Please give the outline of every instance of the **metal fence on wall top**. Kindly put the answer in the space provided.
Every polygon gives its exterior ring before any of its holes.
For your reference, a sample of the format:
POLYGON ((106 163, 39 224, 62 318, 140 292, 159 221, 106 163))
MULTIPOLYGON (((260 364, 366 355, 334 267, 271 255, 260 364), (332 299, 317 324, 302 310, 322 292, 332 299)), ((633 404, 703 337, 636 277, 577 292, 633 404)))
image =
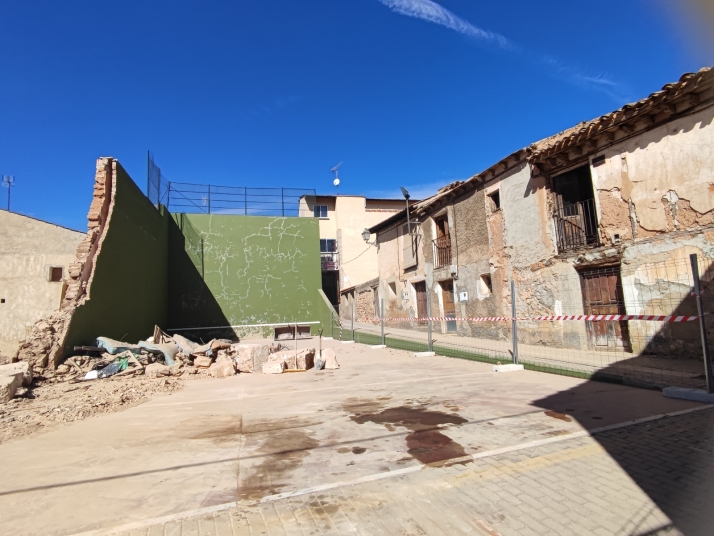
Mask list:
POLYGON ((240 186, 223 186, 207 184, 199 184, 168 181, 163 175, 160 168, 154 162, 153 155, 149 152, 147 171, 147 196, 155 206, 164 205, 172 213, 217 214, 257 216, 294 217, 313 214, 307 212, 307 203, 300 203, 303 198, 314 198, 317 192, 313 189, 297 188, 260 188, 240 186))

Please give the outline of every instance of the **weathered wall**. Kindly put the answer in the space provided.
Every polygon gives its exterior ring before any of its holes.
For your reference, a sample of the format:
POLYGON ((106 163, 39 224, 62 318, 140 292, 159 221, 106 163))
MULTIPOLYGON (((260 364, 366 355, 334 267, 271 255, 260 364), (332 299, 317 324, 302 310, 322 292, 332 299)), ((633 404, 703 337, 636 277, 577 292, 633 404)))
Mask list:
POLYGON ((154 325, 165 326, 168 318, 167 311, 168 234, 169 222, 168 215, 159 213, 118 162, 114 161, 113 192, 106 231, 100 241, 91 276, 88 283, 86 301, 77 307, 72 317, 64 344, 65 353, 71 351, 75 345, 91 344, 96 337, 105 336, 120 340, 135 342, 152 335, 154 325))
POLYGON ((613 233, 619 233, 622 240, 631 238, 634 226, 636 238, 643 238, 660 233, 700 227, 714 224, 714 143, 714 107, 710 107, 692 115, 673 120, 659 127, 607 148, 603 153, 606 162, 591 168, 594 185, 598 192, 599 212, 603 240, 611 242, 613 233))
POLYGON ((169 324, 171 328, 223 325, 263 324, 300 321, 323 321, 326 329, 329 318, 329 311, 318 291, 321 287, 318 220, 314 218, 283 218, 217 215, 197 215, 177 214, 172 216, 176 226, 170 233, 171 239, 169 270, 170 289, 168 294, 169 324))
POLYGON ((0 298, 4 300, 0 305, 0 354, 15 355, 21 339, 25 337, 33 324, 59 308, 65 281, 49 282, 49 270, 51 266, 63 267, 63 280, 67 275, 69 266, 75 259, 75 251, 86 234, 22 215, 0 210, 0 298))

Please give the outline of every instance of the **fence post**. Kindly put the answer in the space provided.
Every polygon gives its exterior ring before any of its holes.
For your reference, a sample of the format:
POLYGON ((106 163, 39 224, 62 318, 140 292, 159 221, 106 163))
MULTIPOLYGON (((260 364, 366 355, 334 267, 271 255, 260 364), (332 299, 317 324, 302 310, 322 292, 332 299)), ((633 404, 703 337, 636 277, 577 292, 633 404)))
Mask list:
POLYGON ((428 290, 427 289, 426 298, 426 305, 428 321, 428 351, 433 353, 432 325, 431 312, 431 302, 428 290))
POLYGON ((244 187, 244 202, 245 214, 247 217, 247 187, 244 187))
POLYGON ((354 334, 354 328, 355 308, 355 303, 356 302, 352 301, 352 306, 351 323, 352 341, 356 340, 355 339, 354 334))
POLYGON ((710 394, 714 393, 714 381, 712 371, 712 366, 707 337, 701 293, 697 254, 691 254, 690 259, 694 284, 694 295, 696 300, 698 312, 704 362, 707 391, 710 394))
POLYGON ((515 282, 511 279, 511 300, 512 334, 512 356, 514 364, 518 364, 518 345, 517 334, 516 311, 516 299, 515 282))
POLYGON ((207 202, 208 206, 208 214, 212 213, 211 212, 211 187, 209 183, 208 188, 207 202))
POLYGON ((281 196, 282 210, 282 214, 283 218, 285 216, 284 197, 284 188, 281 188, 281 196))
POLYGON ((381 345, 385 345, 384 321, 384 301, 382 297, 380 300, 380 304, 381 330, 381 345))
MULTIPOLYGON (((168 181, 167 194, 167 198, 166 207, 170 212, 170 197, 171 187, 171 183, 172 182, 168 181)), ((159 198, 159 205, 161 204, 159 198)))

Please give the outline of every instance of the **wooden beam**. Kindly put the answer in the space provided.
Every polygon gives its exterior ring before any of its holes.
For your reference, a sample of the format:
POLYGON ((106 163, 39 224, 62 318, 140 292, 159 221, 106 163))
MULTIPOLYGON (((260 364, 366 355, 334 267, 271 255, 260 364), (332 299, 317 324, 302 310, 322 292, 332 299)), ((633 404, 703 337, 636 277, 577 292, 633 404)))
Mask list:
POLYGON ((677 105, 671 104, 666 104, 662 106, 662 112, 669 115, 672 115, 677 113, 676 106, 677 105))
POLYGON ((559 153, 556 157, 556 163, 559 165, 564 165, 568 163, 569 159, 566 153, 559 153))
POLYGON ((586 142, 586 146, 590 149, 597 149, 598 145, 598 139, 596 138, 591 138, 586 142))
POLYGON ((577 147, 574 147, 570 150, 577 156, 579 156, 583 154, 583 151, 581 147, 575 146, 577 147))
POLYGON ((640 120, 647 126, 652 125, 656 122, 655 121, 654 115, 646 114, 648 115, 643 115, 640 120))
POLYGON ((618 126, 619 129, 629 134, 630 133, 634 132, 636 126, 632 123, 625 123, 618 126))
POLYGON ((692 93, 687 96, 687 102, 690 106, 694 106, 699 104, 700 100, 700 98, 698 94, 696 94, 692 93))
POLYGON ((605 131, 603 134, 603 136, 606 140, 610 142, 614 141, 615 137, 615 133, 612 131, 605 131))

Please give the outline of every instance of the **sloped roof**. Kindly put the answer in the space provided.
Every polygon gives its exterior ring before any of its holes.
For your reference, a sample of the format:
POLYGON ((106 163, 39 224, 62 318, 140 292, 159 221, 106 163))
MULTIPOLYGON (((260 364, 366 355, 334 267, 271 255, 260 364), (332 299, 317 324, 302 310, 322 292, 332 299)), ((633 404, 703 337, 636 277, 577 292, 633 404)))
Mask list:
MULTIPOLYGON (((697 91, 709 88, 714 84, 714 69, 707 66, 694 73, 686 73, 677 82, 666 84, 662 89, 636 102, 627 104, 614 111, 589 121, 584 121, 574 126, 536 142, 507 156, 485 170, 465 180, 453 182, 439 189, 436 194, 414 205, 410 210, 416 216, 423 214, 431 207, 444 199, 457 196, 525 162, 546 168, 554 157, 608 132, 613 132, 630 125, 649 117, 649 124, 655 124, 654 115, 664 113, 668 116, 680 113, 680 103, 690 96, 689 107, 699 105, 697 91)), ((389 225, 406 217, 406 209, 369 229, 373 233, 385 228, 389 225)))

